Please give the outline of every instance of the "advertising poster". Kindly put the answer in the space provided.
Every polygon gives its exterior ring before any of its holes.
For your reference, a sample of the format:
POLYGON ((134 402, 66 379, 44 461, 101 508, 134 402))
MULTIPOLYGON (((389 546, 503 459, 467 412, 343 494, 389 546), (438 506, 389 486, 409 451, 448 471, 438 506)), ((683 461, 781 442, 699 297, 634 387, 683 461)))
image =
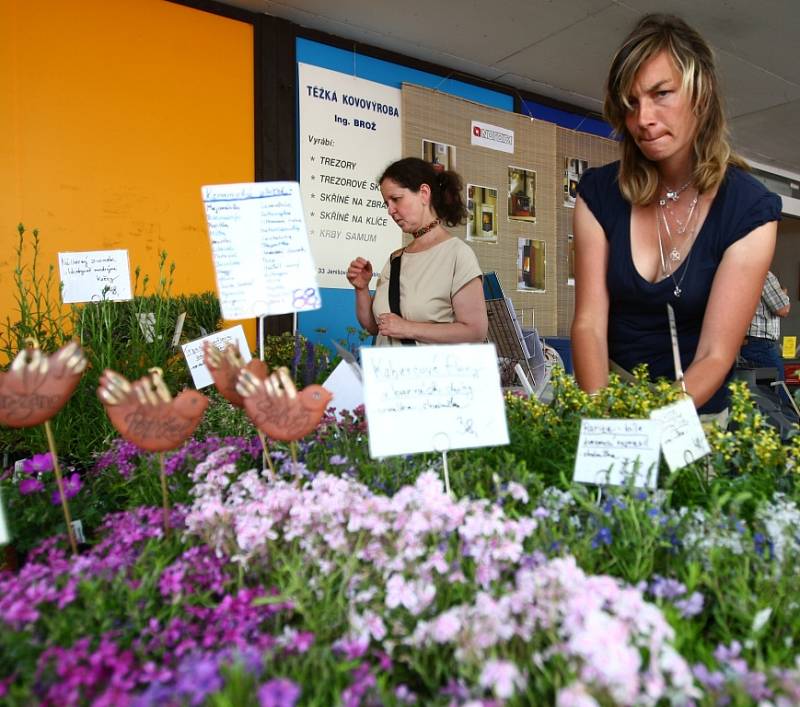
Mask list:
POLYGON ((391 252, 402 245, 401 230, 388 215, 377 182, 378 177, 390 163, 401 157, 401 90, 300 62, 298 66, 299 95, 300 185, 306 213, 310 245, 320 287, 350 289, 346 276, 347 266, 356 257, 364 257, 372 263, 376 278, 391 252))

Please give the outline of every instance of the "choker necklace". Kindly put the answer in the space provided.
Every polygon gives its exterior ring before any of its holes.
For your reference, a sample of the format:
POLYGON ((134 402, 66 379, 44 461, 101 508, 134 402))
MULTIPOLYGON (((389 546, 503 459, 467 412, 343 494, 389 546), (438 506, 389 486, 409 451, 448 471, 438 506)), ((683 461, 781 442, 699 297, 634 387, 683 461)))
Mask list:
POLYGON ((441 220, 437 218, 426 226, 416 231, 411 234, 415 239, 420 237, 426 234, 440 224, 441 220))

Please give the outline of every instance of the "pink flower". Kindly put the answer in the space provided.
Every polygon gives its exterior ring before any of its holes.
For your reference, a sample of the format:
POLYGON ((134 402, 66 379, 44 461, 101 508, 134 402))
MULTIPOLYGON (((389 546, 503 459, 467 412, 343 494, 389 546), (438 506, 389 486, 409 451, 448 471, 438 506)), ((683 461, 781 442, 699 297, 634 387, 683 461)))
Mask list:
POLYGON ((560 690, 557 695, 556 700, 556 707, 599 707, 598 703, 587 691, 586 686, 579 682, 560 690))
POLYGON ((438 616, 432 623, 431 633, 434 640, 439 643, 446 643, 452 641, 461 629, 461 622, 459 618, 457 610, 452 609, 438 616))
POLYGON ((480 685, 485 688, 491 689, 495 696, 501 699, 507 699, 512 697, 517 689, 524 686, 524 680, 519 670, 515 664, 508 661, 498 660, 490 660, 485 665, 481 673, 479 680, 480 685))

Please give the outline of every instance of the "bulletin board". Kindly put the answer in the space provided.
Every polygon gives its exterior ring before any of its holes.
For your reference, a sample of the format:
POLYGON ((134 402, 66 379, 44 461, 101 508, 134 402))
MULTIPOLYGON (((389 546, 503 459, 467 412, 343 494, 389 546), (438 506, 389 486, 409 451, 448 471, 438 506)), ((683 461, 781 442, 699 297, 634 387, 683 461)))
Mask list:
POLYGON ((581 172, 584 168, 601 166, 619 158, 619 146, 616 141, 573 130, 557 127, 556 153, 553 177, 561 187, 556 199, 557 257, 556 271, 558 295, 557 310, 557 336, 569 336, 574 309, 574 258, 571 239, 574 208, 574 195, 581 172))
POLYGON ((436 153, 461 175, 468 191, 465 199, 477 204, 473 224, 450 229, 451 234, 464 238, 475 252, 483 270, 497 272, 503 290, 512 300, 523 328, 535 325, 542 335, 554 335, 557 329, 557 288, 556 191, 561 187, 552 179, 556 149, 556 125, 442 94, 436 91, 403 83, 403 155, 422 157, 436 153), (472 121, 479 121, 514 132, 514 153, 508 153, 471 144, 472 121), (521 240, 544 245, 539 249, 544 265, 541 280, 521 291, 518 266, 521 240), (424 142, 433 143, 438 147, 425 146, 424 142))
POLYGON ((77 3, 33 2, 26 0, 4 0, 0 5, 0 192, 0 319, 16 315, 11 284, 18 222, 41 234, 39 265, 45 272, 61 251, 128 249, 132 268, 138 267, 154 281, 158 279, 158 252, 164 249, 176 265, 173 293, 214 290, 213 268, 200 191, 201 185, 254 180, 253 25, 162 0, 83 0, 77 3))

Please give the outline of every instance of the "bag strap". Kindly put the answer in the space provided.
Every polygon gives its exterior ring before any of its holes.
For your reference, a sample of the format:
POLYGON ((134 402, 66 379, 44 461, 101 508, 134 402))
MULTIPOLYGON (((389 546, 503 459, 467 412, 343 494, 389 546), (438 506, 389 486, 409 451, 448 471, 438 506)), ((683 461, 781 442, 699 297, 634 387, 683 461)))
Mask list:
MULTIPOLYGON (((390 311, 398 316, 402 317, 400 306, 400 275, 402 251, 397 256, 391 259, 390 266, 390 270, 389 291, 388 296, 390 311)), ((402 345, 416 345, 416 341, 412 339, 400 339, 402 345)))

